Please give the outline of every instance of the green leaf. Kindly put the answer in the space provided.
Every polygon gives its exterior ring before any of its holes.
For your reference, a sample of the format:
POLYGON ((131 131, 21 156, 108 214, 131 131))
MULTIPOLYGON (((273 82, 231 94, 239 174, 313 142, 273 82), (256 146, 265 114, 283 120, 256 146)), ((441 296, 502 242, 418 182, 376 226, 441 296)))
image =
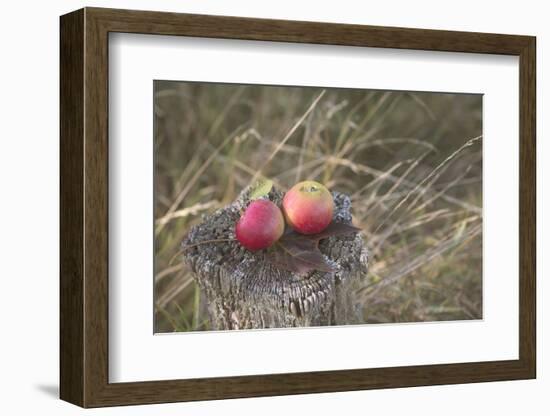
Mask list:
POLYGON ((252 200, 258 199, 262 197, 267 196, 273 187, 273 181, 268 179, 261 179, 250 189, 249 199, 252 200))
POLYGON ((333 222, 324 230, 320 233, 312 235, 303 235, 291 230, 283 235, 268 252, 266 256, 267 261, 279 268, 300 274, 304 274, 316 270, 326 272, 333 272, 337 270, 332 263, 321 253, 318 247, 320 240, 333 236, 341 235, 358 232, 359 229, 351 225, 333 222))

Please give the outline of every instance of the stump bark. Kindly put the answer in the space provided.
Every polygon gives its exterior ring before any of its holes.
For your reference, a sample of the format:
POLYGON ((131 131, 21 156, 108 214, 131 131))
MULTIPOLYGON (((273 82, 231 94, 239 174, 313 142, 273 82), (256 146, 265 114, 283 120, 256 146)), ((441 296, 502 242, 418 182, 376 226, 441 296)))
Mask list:
MULTIPOLYGON (((216 240, 235 240, 234 228, 242 210, 249 204, 249 189, 245 189, 234 203, 203 218, 203 222, 192 228, 182 244, 184 248, 184 260, 192 270, 207 304, 212 328, 218 330, 342 325, 362 322, 362 314, 354 293, 357 286, 366 275, 369 256, 359 233, 330 237, 320 241, 319 248, 322 254, 336 267, 334 272, 311 271, 306 274, 300 274, 279 268, 266 260, 266 250, 252 252, 244 248, 236 241, 211 241, 216 240)), ((333 192, 335 207, 333 221, 351 224, 351 199, 345 194, 333 192)), ((274 187, 266 197, 280 206, 283 194, 274 187)))

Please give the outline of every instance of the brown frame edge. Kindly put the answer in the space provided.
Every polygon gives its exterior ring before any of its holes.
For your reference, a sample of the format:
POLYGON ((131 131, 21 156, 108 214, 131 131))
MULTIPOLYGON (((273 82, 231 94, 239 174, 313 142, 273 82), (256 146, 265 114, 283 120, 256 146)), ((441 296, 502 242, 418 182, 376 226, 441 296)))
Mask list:
POLYGON ((60 264, 60 398, 83 407, 92 407, 312 393, 525 379, 536 378, 536 278, 535 274, 536 224, 535 140, 536 72, 536 41, 534 37, 524 36, 275 20, 93 8, 86 8, 61 16, 60 23, 60 264), (519 327, 520 339, 518 360, 331 371, 128 383, 109 383, 108 377, 108 32, 118 32, 376 47, 513 55, 520 56, 520 212, 519 327))

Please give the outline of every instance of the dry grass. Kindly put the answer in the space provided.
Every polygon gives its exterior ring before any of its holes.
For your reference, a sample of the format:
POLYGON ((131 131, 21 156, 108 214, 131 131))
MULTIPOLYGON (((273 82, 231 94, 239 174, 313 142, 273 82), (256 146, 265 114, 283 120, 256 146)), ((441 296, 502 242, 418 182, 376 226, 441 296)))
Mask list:
POLYGON ((366 323, 477 319, 482 315, 481 242, 482 218, 481 97, 476 95, 418 93, 358 90, 225 85, 158 81, 155 85, 155 277, 156 331, 163 332, 208 329, 208 319, 198 290, 189 271, 174 258, 186 233, 203 215, 231 202, 243 187, 260 177, 269 177, 284 190, 300 179, 316 179, 331 188, 352 195, 354 221, 362 230, 371 254, 369 275, 359 292, 364 304, 364 318, 366 323))

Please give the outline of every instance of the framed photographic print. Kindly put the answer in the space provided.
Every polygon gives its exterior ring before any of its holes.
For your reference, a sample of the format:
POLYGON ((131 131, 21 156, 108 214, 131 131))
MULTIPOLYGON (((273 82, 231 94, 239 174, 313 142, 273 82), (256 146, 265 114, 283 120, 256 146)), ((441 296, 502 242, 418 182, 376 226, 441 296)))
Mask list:
POLYGON ((61 16, 61 381, 60 398, 84 407, 91 407, 522 379, 536 377, 535 293, 535 37, 90 8, 61 16))

